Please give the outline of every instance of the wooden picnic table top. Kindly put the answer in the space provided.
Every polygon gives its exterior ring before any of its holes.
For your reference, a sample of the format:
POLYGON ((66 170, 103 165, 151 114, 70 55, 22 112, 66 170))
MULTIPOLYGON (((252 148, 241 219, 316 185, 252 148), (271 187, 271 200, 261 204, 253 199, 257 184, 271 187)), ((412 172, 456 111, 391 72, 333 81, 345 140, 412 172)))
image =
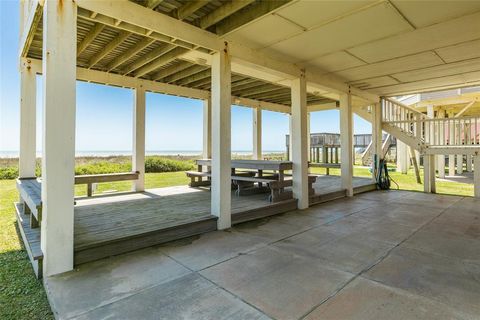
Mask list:
MULTIPOLYGON (((292 170, 292 161, 272 160, 231 160, 231 168, 247 169, 264 170, 292 170)), ((196 161, 197 165, 211 166, 211 159, 198 159, 196 161)))

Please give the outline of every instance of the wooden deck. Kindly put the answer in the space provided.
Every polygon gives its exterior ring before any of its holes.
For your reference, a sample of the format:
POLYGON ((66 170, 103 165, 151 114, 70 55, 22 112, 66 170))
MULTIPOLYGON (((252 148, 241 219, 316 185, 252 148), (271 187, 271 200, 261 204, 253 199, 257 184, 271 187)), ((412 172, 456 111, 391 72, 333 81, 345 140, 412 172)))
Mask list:
MULTIPOLYGON (((216 218, 210 214, 210 192, 206 189, 179 186, 173 187, 147 190, 146 192, 102 196, 86 199, 78 199, 75 208, 75 264, 78 264, 125 252, 214 230, 216 229, 216 218)), ((232 192, 232 223, 238 223, 296 209, 296 200, 284 201, 272 204, 267 199, 269 194, 259 194, 237 197, 232 192)))

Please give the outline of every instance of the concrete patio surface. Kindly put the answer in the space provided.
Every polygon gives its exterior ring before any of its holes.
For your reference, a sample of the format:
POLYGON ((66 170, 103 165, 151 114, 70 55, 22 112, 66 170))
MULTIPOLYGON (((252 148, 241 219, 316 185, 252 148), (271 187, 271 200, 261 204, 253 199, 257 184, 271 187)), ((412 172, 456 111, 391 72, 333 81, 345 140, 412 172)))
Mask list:
POLYGON ((45 279, 45 285, 55 316, 60 319, 402 319, 478 319, 480 314, 480 199, 397 191, 377 191, 318 205, 303 211, 296 211, 266 219, 245 223, 226 231, 219 231, 82 265, 77 270, 45 279))

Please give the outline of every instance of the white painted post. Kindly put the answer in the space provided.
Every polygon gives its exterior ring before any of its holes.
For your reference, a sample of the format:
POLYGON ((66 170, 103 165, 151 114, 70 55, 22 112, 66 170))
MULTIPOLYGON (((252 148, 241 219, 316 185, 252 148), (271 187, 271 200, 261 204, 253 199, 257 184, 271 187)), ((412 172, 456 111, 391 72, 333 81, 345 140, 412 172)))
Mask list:
POLYGON ((292 126, 293 128, 292 121, 292 114, 290 114, 288 115, 289 119, 289 142, 288 159, 290 161, 292 161, 292 126))
POLYGON ((205 99, 203 105, 203 142, 202 157, 205 159, 211 159, 212 139, 212 120, 211 103, 211 99, 205 99))
MULTIPOLYGON (((383 134, 382 133, 382 111, 381 102, 372 105, 372 109, 373 113, 372 122, 372 162, 375 158, 375 154, 377 157, 377 161, 376 168, 371 167, 374 169, 378 169, 379 161, 383 158, 382 141, 383 134)), ((372 170, 372 177, 374 181, 376 181, 375 170, 372 170)))
POLYGON ((308 161, 311 161, 311 127, 310 129, 311 125, 310 123, 311 119, 310 112, 307 112, 307 146, 308 154, 307 152, 308 161))
POLYGON ((461 175, 462 173, 463 175, 463 155, 460 154, 456 156, 457 158, 457 174, 461 175))
MULTIPOLYGON (((464 129, 466 131, 465 134, 465 139, 466 139, 465 143, 466 145, 470 145, 471 143, 471 128, 470 124, 465 124, 464 129)), ((472 156, 471 154, 467 154, 466 157, 466 172, 472 172, 472 156)))
POLYGON ((341 150, 341 183, 342 189, 346 189, 346 196, 353 196, 353 125, 353 118, 351 94, 340 94, 340 128, 341 150))
POLYGON ((146 102, 145 89, 140 86, 134 89, 134 101, 133 124, 133 144, 132 167, 132 171, 139 171, 139 178, 133 182, 133 190, 137 192, 141 192, 145 190, 145 124, 146 102))
POLYGON ((307 105, 306 82, 304 71, 299 78, 292 80, 291 93, 291 98, 292 104, 291 108, 292 130, 291 129, 292 140, 291 151, 292 149, 293 175, 293 194, 294 198, 298 199, 298 209, 306 209, 309 205, 308 178, 308 149, 307 114, 307 105))
POLYGON ((474 195, 476 198, 480 198, 480 155, 476 155, 473 157, 474 165, 474 169, 473 167, 474 173, 474 195))
POLYGON ((256 160, 261 160, 262 158, 262 109, 260 108, 252 108, 253 131, 253 156, 252 158, 256 160))
MULTIPOLYGON (((455 155, 449 154, 448 157, 449 172, 449 176, 455 176, 455 155)), ((453 121, 449 121, 448 125, 449 127, 449 145, 453 145, 454 144, 455 136, 455 125, 453 121)), ((454 118, 454 113, 450 111, 448 114, 448 118, 450 119, 454 118)))
POLYGON ((218 217, 217 228, 221 230, 226 229, 231 227, 231 125, 231 62, 227 45, 225 50, 214 54, 212 61, 212 88, 211 92, 212 108, 212 174, 211 197, 211 208, 212 214, 218 217))
POLYGON ((74 243, 74 180, 75 144, 76 74, 76 45, 77 41, 76 32, 77 7, 74 1, 53 1, 45 1, 43 9, 43 145, 42 172, 42 197, 41 246, 44 256, 43 263, 44 277, 68 271, 73 269, 74 243))
POLYGON ((407 145, 398 139, 397 140, 397 147, 396 145, 397 151, 397 171, 401 172, 402 174, 406 174, 408 171, 408 149, 407 145))
POLYGON ((21 81, 20 92, 20 139, 19 162, 19 177, 22 178, 35 177, 36 159, 36 74, 27 59, 22 59, 20 69, 21 67, 21 72, 20 77, 21 81))
POLYGON ((466 157, 466 172, 472 172, 472 156, 471 154, 467 154, 466 157))
MULTIPOLYGON (((437 155, 437 165, 438 177, 443 179, 444 177, 445 179, 445 155, 441 154, 443 155, 437 155)), ((440 128, 439 129, 441 130, 435 130, 436 134, 439 134, 438 140, 440 145, 444 145, 445 143, 444 139, 445 135, 445 126, 444 122, 441 126, 439 123, 440 128)), ((442 109, 438 110, 438 118, 443 119, 445 118, 445 111, 442 107, 442 109)))
POLYGON ((433 155, 424 155, 424 192, 429 193, 435 193, 436 191, 435 178, 435 156, 433 155))

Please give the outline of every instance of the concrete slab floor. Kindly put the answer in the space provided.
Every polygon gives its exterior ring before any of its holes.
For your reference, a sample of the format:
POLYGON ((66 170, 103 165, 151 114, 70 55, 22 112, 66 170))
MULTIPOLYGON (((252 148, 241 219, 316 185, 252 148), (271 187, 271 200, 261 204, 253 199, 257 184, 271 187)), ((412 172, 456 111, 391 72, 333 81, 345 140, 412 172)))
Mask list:
POLYGON ((386 192, 373 192, 316 206, 304 211, 295 211, 279 216, 239 225, 227 231, 220 231, 82 265, 74 271, 45 279, 46 288, 54 313, 58 319, 414 319, 478 319, 480 314, 480 199, 431 195, 419 193, 390 191, 386 192))

